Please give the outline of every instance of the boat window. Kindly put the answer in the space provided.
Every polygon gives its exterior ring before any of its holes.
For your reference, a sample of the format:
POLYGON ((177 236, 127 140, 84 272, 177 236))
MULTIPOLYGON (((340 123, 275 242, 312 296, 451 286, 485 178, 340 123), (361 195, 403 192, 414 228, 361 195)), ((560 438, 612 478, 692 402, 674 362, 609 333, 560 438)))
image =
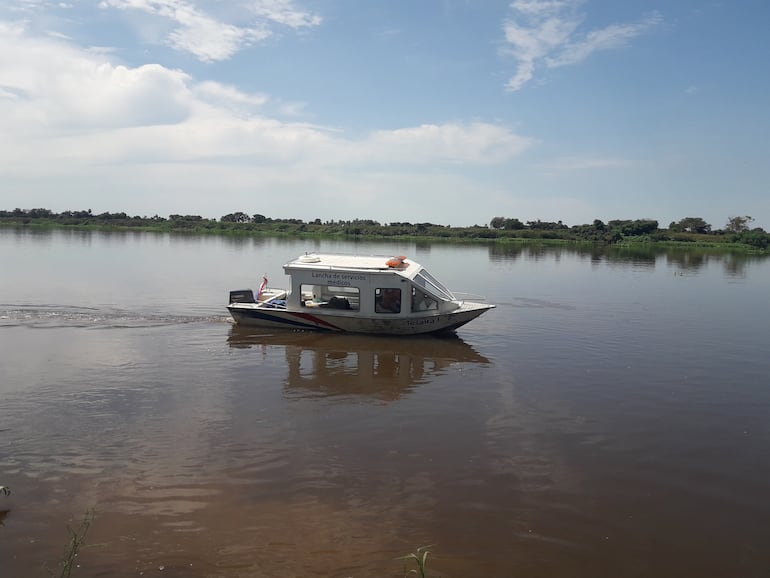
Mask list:
POLYGON ((376 313, 401 313, 401 289, 395 288, 375 288, 375 309, 376 313))
POLYGON ((360 306, 360 290, 356 287, 344 287, 329 285, 314 285, 304 284, 300 286, 301 296, 301 304, 307 307, 316 307, 332 309, 355 310, 359 310, 360 306))
POLYGON ((452 300, 455 298, 450 291, 430 274, 427 270, 423 269, 414 277, 415 283, 446 300, 452 300))
POLYGON ((438 301, 427 292, 412 286, 412 293, 411 312, 418 312, 434 310, 438 310, 438 301))

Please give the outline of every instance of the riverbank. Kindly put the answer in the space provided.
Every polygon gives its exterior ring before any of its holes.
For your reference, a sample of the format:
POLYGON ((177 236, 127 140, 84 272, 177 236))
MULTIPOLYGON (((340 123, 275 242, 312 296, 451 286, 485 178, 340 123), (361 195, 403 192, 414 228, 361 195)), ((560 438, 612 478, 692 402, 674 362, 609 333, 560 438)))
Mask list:
POLYGON ((66 212, 59 215, 43 209, 18 210, 0 212, 0 226, 42 229, 60 229, 106 231, 126 231, 255 237, 283 237, 317 239, 359 239, 419 242, 545 244, 552 245, 573 244, 611 246, 647 246, 710 249, 723 251, 764 252, 770 247, 770 235, 761 229, 737 232, 716 231, 704 233, 658 228, 657 221, 595 221, 589 225, 577 225, 569 227, 560 223, 532 222, 521 228, 509 229, 478 225, 467 227, 453 227, 428 223, 395 223, 383 224, 365 219, 349 221, 305 222, 299 219, 270 219, 257 215, 253 217, 227 215, 221 219, 205 219, 196 215, 172 215, 168 218, 160 217, 130 217, 124 213, 93 215, 87 211, 66 212))

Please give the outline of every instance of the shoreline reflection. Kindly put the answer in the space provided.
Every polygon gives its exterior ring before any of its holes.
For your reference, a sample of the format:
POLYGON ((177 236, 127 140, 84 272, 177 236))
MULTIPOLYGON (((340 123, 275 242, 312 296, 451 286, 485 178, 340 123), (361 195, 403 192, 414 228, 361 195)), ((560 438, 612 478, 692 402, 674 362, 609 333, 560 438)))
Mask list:
POLYGON ((697 272, 712 264, 722 265, 728 278, 745 276, 747 268, 762 263, 770 257, 767 253, 730 251, 715 247, 682 247, 652 244, 626 245, 552 245, 526 243, 513 245, 501 244, 492 244, 487 248, 490 262, 504 263, 522 260, 535 262, 547 260, 559 261, 564 258, 575 257, 582 261, 587 261, 594 265, 604 263, 615 266, 626 267, 652 271, 660 265, 680 271, 697 272))
POLYGON ((310 332, 269 331, 252 328, 233 326, 227 340, 229 347, 237 349, 259 348, 265 354, 269 348, 278 347, 283 348, 287 366, 286 386, 289 392, 305 397, 362 396, 389 401, 395 400, 444 372, 457 363, 490 364, 490 360, 456 335, 438 337, 434 336, 392 337, 310 332))

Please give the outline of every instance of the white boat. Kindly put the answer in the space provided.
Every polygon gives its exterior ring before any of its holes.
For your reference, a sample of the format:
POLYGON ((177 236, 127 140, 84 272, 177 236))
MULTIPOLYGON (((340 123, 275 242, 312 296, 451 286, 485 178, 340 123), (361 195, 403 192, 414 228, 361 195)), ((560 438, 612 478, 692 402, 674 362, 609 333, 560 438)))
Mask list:
POLYGON ((417 262, 402 256, 395 257, 305 253, 282 266, 292 282, 289 289, 262 289, 256 296, 251 289, 231 291, 228 308, 236 324, 263 327, 394 335, 411 335, 451 331, 467 323, 495 306, 477 299, 468 300, 452 293, 417 262))

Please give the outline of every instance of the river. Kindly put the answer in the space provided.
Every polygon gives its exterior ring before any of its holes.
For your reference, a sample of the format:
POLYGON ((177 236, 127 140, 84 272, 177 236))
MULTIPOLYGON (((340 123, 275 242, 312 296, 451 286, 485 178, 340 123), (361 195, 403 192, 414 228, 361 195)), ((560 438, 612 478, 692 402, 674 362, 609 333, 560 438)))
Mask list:
POLYGON ((430 544, 429 576, 630 576, 767 577, 770 563, 770 259, 766 257, 655 249, 639 250, 267 239, 0 228, 0 484, 12 488, 11 496, 0 495, 0 574, 5 578, 43 576, 61 560, 70 527, 92 511, 95 516, 72 577, 404 576, 402 556, 430 544), (281 264, 308 250, 408 256, 420 262, 451 289, 485 296, 498 307, 458 330, 455 337, 406 339, 238 329, 230 321, 225 307, 228 290, 256 286, 265 274, 273 287, 285 284, 281 264))

